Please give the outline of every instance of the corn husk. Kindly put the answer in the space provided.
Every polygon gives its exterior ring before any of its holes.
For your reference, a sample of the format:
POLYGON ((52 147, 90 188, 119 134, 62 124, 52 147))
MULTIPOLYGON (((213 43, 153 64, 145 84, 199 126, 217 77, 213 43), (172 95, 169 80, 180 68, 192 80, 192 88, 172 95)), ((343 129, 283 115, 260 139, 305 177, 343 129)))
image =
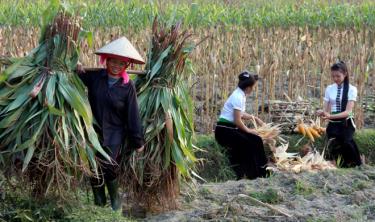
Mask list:
POLYGON ((331 162, 324 159, 324 149, 322 153, 320 153, 317 151, 309 151, 306 155, 302 157, 297 154, 299 153, 290 153, 286 152, 288 148, 288 144, 283 144, 275 148, 273 155, 274 163, 269 165, 266 169, 277 172, 278 171, 283 171, 295 173, 306 172, 304 171, 311 172, 316 172, 322 170, 331 170, 336 169, 336 166, 331 162))
POLYGON ((267 123, 263 125, 259 126, 257 125, 255 120, 253 118, 253 124, 257 133, 263 140, 264 144, 269 146, 272 150, 275 147, 278 141, 286 143, 284 142, 287 142, 279 135, 281 134, 281 130, 280 125, 275 125, 272 123, 267 123))

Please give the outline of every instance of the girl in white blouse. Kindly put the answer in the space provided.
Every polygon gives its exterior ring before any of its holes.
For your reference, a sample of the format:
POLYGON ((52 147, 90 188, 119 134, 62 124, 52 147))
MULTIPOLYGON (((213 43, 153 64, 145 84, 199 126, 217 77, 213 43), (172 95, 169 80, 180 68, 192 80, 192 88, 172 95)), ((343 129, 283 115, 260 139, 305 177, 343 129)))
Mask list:
POLYGON ((262 138, 258 136, 256 131, 247 127, 244 123, 242 119, 255 119, 259 125, 265 124, 258 118, 245 112, 246 96, 251 94, 252 90, 258 79, 257 75, 244 71, 239 76, 239 82, 237 87, 226 101, 220 115, 215 131, 215 137, 218 143, 228 149, 228 154, 232 167, 236 174, 238 179, 245 177, 249 179, 253 179, 259 177, 264 177, 267 175, 266 170, 267 159, 264 150, 262 138))
POLYGON ((324 109, 319 111, 318 114, 324 119, 329 121, 326 132, 329 140, 330 138, 330 150, 329 157, 335 160, 341 157, 341 167, 352 167, 361 165, 361 160, 357 145, 353 139, 353 135, 355 131, 355 125, 353 119, 353 112, 354 104, 357 99, 357 88, 349 83, 349 75, 346 64, 341 61, 331 66, 331 74, 334 84, 329 85, 326 89, 324 99, 324 109))

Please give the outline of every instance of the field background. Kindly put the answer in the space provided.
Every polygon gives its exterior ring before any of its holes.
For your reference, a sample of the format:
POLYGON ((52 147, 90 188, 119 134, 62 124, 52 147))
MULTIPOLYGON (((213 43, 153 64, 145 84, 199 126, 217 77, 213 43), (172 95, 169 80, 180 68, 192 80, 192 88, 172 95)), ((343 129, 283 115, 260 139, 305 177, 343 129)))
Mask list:
MULTIPOLYGON (((254 93, 248 100, 248 111, 258 113, 267 120, 271 117, 262 111, 270 100, 285 100, 285 93, 293 100, 303 99, 311 101, 315 108, 321 107, 325 87, 331 83, 329 67, 340 58, 348 64, 351 83, 358 87, 358 101, 355 109, 357 126, 374 127, 374 89, 375 85, 374 70, 374 47, 375 1, 307 0, 303 1, 281 0, 270 1, 256 0, 232 0, 220 1, 216 0, 150 1, 99 1, 87 0, 85 1, 69 1, 74 5, 82 7, 81 14, 85 16, 84 28, 93 32, 93 44, 90 48, 87 43, 83 45, 81 60, 84 65, 93 67, 98 66, 98 58, 92 53, 98 48, 121 35, 126 35, 144 56, 147 52, 152 20, 157 14, 161 20, 171 23, 182 20, 184 26, 193 32, 195 41, 208 38, 194 51, 186 71, 196 73, 192 79, 187 79, 195 102, 195 127, 198 132, 211 133, 221 108, 225 100, 236 86, 238 74, 245 69, 256 72, 262 77, 254 93)), ((39 32, 38 27, 48 2, 44 0, 14 0, 10 1, 0 0, 0 55, 22 56, 37 45, 39 32)), ((143 67, 133 67, 138 70, 143 67)))

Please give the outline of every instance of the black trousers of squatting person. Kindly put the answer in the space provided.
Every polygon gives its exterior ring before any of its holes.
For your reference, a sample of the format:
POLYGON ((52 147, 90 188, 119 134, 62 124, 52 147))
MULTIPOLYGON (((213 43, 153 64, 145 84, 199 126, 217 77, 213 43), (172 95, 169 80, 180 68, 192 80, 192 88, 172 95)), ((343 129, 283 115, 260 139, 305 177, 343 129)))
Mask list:
POLYGON ((267 159, 264 150, 263 142, 261 137, 253 134, 247 133, 239 129, 234 125, 230 123, 218 123, 215 129, 215 138, 218 143, 222 146, 226 147, 228 151, 229 159, 233 169, 236 173, 237 179, 241 179, 245 176, 249 179, 254 179, 258 177, 266 177, 266 169, 267 159))
POLYGON ((104 181, 112 181, 116 179, 118 175, 119 168, 118 163, 119 159, 119 154, 121 149, 121 145, 113 145, 109 146, 103 146, 103 148, 110 157, 112 161, 112 163, 109 162, 103 155, 98 152, 96 155, 98 157, 100 166, 102 171, 103 172, 99 172, 99 178, 93 177, 91 179, 91 184, 94 186, 99 186, 104 184, 104 181))
POLYGON ((326 131, 328 139, 335 138, 331 142, 329 148, 330 152, 329 153, 329 159, 336 160, 340 155, 342 158, 342 167, 352 167, 361 165, 362 163, 357 145, 353 139, 353 135, 355 131, 353 124, 351 119, 347 119, 345 120, 341 120, 337 122, 329 122, 326 131))

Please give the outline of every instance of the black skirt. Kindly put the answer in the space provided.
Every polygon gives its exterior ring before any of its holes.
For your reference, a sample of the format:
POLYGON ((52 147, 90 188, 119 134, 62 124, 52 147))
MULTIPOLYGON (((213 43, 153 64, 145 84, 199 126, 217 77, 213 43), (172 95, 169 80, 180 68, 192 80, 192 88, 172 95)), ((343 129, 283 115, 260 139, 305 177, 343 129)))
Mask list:
POLYGON ((249 133, 247 133, 237 128, 234 124, 228 123, 221 123, 221 122, 217 124, 215 131, 215 138, 218 143, 222 146, 227 148, 228 152, 228 156, 232 167, 235 172, 238 179, 242 179, 244 176, 249 179, 254 179, 258 177, 264 177, 267 175, 266 170, 267 159, 264 150, 263 142, 260 136, 249 133))
POLYGON ((343 167, 353 167, 361 165, 362 163, 357 145, 353 139, 353 136, 355 131, 355 127, 353 126, 352 119, 345 119, 347 120, 342 120, 329 123, 326 130, 327 136, 329 140, 329 154, 328 158, 334 160, 340 160, 339 164, 343 167))

